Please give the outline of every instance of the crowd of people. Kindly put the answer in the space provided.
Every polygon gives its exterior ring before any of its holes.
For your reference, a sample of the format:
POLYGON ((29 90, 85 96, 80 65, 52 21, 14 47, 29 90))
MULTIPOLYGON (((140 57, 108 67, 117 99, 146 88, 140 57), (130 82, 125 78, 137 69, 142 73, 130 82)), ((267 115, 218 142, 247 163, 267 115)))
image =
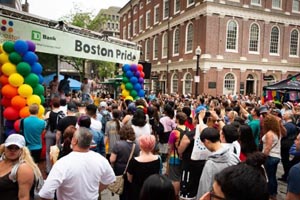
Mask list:
POLYGON ((203 200, 214 199, 273 200, 277 199, 278 187, 277 170, 279 162, 282 162, 284 173, 278 180, 287 182, 287 191, 286 200, 300 199, 300 140, 299 129, 300 105, 296 102, 280 102, 268 101, 264 104, 258 99, 252 96, 238 96, 224 95, 215 97, 203 94, 194 99, 188 96, 170 95, 156 95, 152 93, 148 97, 133 101, 128 99, 113 99, 104 96, 96 103, 86 102, 82 104, 60 95, 53 95, 51 99, 51 108, 45 115, 44 120, 37 117, 39 105, 29 105, 30 116, 22 120, 19 134, 11 134, 0 147, 0 197, 6 199, 29 199, 34 196, 34 188, 37 179, 42 173, 47 175, 45 182, 37 192, 42 199, 100 199, 102 191, 115 181, 117 176, 124 175, 124 189, 119 198, 123 200, 146 200, 150 199, 165 200, 203 200), (46 169, 38 169, 42 147, 41 133, 45 131, 46 154, 46 169), (10 175, 17 164, 17 179, 11 179, 10 175))

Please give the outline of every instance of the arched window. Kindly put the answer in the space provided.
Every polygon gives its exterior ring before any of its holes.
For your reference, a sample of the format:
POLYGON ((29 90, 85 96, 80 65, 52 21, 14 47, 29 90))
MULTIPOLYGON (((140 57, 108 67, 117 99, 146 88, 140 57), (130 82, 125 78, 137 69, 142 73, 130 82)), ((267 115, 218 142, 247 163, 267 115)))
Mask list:
POLYGON ((177 28, 174 30, 173 41, 173 55, 178 55, 179 53, 179 28, 177 28))
POLYGON ((252 52, 258 52, 259 46, 259 26, 256 24, 252 24, 250 28, 250 32, 249 45, 249 51, 252 52))
POLYGON ((237 31, 238 31, 237 27, 237 23, 235 21, 231 20, 227 25, 227 38, 226 49, 228 50, 232 50, 236 51, 237 49, 237 31))
POLYGON ((232 73, 228 73, 228 75, 227 73, 224 79, 224 94, 228 94, 229 93, 234 94, 235 92, 235 83, 236 85, 235 77, 232 73))
POLYGON ((162 58, 163 58, 167 57, 168 49, 168 35, 166 31, 163 35, 162 40, 162 58))
POLYGON ((191 23, 187 25, 186 32, 186 50, 184 51, 188 52, 192 52, 193 48, 193 35, 194 37, 193 24, 191 23))
POLYGON ((177 94, 178 90, 178 75, 175 73, 174 72, 172 79, 171 78, 172 82, 172 93, 175 93, 176 92, 177 94))
POLYGON ((279 50, 279 28, 277 27, 273 27, 271 31, 270 44, 270 53, 273 54, 277 54, 279 53, 278 48, 279 50))
POLYGON ((150 59, 150 48, 149 39, 147 39, 145 43, 145 51, 146 49, 145 55, 145 59, 148 60, 150 59))
POLYGON ((299 55, 298 54, 298 47, 299 39, 299 35, 298 31, 294 29, 291 33, 290 38, 290 55, 295 56, 299 55))
POLYGON ((190 73, 186 73, 184 80, 184 89, 183 93, 185 94, 192 93, 192 75, 190 73))
POLYGON ((158 57, 158 40, 157 35, 155 38, 154 36, 153 45, 153 59, 157 59, 158 57))
POLYGON ((252 74, 250 74, 247 76, 247 80, 254 80, 254 78, 252 74))

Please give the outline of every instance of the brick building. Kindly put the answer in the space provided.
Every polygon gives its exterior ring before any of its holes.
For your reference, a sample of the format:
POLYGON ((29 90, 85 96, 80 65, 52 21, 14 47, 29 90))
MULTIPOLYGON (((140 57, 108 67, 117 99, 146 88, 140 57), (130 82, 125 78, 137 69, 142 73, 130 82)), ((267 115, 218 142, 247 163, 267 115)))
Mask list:
POLYGON ((300 5, 299 0, 130 0, 120 11, 120 30, 121 38, 137 42, 142 46, 142 55, 141 59, 152 63, 151 77, 149 89, 170 93, 176 92, 180 94, 196 93, 195 85, 198 79, 198 93, 205 93, 213 95, 233 93, 254 94, 261 95, 263 86, 286 78, 299 72, 300 67, 299 50, 300 16, 300 5), (199 69, 200 80, 196 76, 197 58, 195 51, 198 45, 201 49, 199 69))

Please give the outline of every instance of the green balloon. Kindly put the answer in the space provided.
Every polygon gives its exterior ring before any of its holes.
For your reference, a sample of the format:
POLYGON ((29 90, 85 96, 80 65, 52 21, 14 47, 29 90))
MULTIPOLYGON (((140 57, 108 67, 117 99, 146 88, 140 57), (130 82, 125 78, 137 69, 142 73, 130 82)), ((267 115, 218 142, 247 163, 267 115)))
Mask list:
POLYGON ((39 77, 35 74, 34 73, 30 73, 29 75, 25 77, 25 79, 24 84, 28 84, 29 85, 33 88, 34 88, 38 85, 39 81, 39 77))
POLYGON ((125 84, 129 82, 129 79, 127 77, 123 77, 122 81, 124 82, 122 83, 126 83, 125 84))
POLYGON ((9 54, 9 60, 12 62, 10 63, 16 64, 16 65, 22 61, 22 57, 16 52, 13 52, 9 54))
POLYGON ((133 87, 132 83, 129 82, 125 84, 125 88, 129 91, 130 91, 134 88, 133 87))
POLYGON ((45 102, 45 98, 42 94, 41 96, 40 94, 41 104, 44 104, 45 102))
POLYGON ((130 95, 134 98, 138 95, 136 91, 137 90, 131 90, 130 93, 130 95))
POLYGON ((33 94, 35 94, 39 96, 45 95, 44 94, 44 87, 40 84, 39 84, 34 88, 33 89, 33 94))
POLYGON ((29 75, 31 71, 31 67, 28 63, 24 62, 20 62, 19 65, 18 63, 16 68, 18 73, 22 75, 24 77, 28 76, 29 75))
POLYGON ((12 41, 6 41, 3 45, 3 49, 6 53, 10 53, 14 51, 14 42, 12 41))

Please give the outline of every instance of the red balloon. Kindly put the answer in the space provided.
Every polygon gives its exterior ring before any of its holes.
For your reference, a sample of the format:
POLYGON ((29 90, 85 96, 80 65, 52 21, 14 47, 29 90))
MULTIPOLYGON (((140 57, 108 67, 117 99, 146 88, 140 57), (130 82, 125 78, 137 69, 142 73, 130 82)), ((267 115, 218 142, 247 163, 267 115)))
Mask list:
POLYGON ((4 110, 3 115, 7 120, 17 120, 19 117, 19 110, 13 107, 8 107, 4 110))
POLYGON ((142 72, 143 70, 143 65, 139 64, 138 65, 137 67, 138 71, 142 72))
POLYGON ((16 96, 11 99, 11 105, 16 108, 19 109, 21 109, 26 106, 27 101, 26 100, 26 99, 18 95, 16 96))
POLYGON ((1 100, 1 105, 5 107, 7 107, 11 106, 11 99, 9 98, 3 97, 1 100))
POLYGON ((143 71, 140 72, 140 77, 144 78, 145 75, 143 71))
POLYGON ((18 132, 20 132, 20 119, 19 119, 15 121, 14 124, 14 129, 18 132))
POLYGON ((8 98, 12 98, 17 95, 18 95, 18 90, 17 88, 12 86, 9 84, 6 85, 2 87, 2 92, 3 96, 8 98))
POLYGON ((2 85, 3 86, 9 83, 8 80, 8 76, 4 75, 1 75, 0 78, 0 82, 2 85))

